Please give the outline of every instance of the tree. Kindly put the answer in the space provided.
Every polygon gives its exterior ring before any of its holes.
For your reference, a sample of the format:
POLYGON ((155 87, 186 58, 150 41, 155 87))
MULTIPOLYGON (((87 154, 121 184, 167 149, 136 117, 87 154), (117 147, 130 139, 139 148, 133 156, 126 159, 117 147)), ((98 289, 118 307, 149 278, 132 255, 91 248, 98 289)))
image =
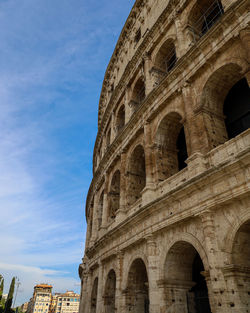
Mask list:
POLYGON ((13 298, 15 286, 15 277, 13 277, 12 280, 9 290, 9 291, 5 305, 4 312, 5 313, 11 313, 12 311, 11 309, 13 298))
POLYGON ((1 303, 3 292, 4 284, 4 280, 2 276, 0 274, 0 301, 1 303))

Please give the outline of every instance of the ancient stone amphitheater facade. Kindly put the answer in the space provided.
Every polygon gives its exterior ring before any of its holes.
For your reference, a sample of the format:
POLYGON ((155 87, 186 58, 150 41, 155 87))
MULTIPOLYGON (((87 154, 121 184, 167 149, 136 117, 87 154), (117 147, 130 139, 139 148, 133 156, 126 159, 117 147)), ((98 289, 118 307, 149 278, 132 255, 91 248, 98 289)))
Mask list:
POLYGON ((80 313, 171 313, 250 313, 250 215, 249 196, 250 126, 249 63, 250 57, 249 4, 248 0, 137 0, 134 5, 122 31, 106 72, 99 104, 98 131, 94 152, 93 167, 93 177, 86 203, 87 230, 85 253, 79 272, 82 283, 80 313))

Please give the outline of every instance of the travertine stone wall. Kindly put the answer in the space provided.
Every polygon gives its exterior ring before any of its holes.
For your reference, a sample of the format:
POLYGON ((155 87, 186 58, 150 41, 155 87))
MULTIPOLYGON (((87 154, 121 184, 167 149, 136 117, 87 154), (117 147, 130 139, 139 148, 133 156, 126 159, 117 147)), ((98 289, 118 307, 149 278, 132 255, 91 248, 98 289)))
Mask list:
POLYGON ((249 4, 247 0, 177 0, 137 0, 125 24, 105 74, 99 105, 99 124, 93 159, 93 176, 86 203, 87 232, 84 258, 79 267, 82 288, 81 293, 80 313, 167 313, 250 313, 250 192, 249 178, 250 144, 249 113, 242 111, 250 91, 238 86, 242 81, 250 83, 249 54, 250 47, 249 4), (235 121, 237 135, 231 136, 225 122, 224 108, 226 99, 231 98, 232 90, 239 93, 232 98, 241 118, 235 121))

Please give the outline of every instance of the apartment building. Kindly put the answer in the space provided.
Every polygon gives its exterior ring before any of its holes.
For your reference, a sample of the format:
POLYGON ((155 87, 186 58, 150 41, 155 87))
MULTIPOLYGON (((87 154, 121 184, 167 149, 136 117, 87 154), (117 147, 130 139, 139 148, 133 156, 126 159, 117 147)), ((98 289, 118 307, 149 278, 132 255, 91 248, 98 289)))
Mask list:
POLYGON ((57 303, 55 313, 78 313, 79 309, 80 295, 75 293, 72 291, 68 291, 63 294, 57 295, 57 303))
POLYGON ((34 287, 33 297, 30 300, 27 313, 49 313, 50 311, 51 302, 52 298, 52 287, 51 285, 43 284, 39 284, 34 287))

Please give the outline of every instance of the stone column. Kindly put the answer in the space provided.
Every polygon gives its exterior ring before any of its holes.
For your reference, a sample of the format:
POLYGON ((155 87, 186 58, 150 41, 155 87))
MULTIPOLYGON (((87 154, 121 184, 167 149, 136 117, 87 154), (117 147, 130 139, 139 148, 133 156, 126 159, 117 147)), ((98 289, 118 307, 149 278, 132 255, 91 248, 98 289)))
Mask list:
POLYGON ((114 141, 116 133, 115 132, 115 116, 114 112, 112 112, 111 117, 111 134, 110 139, 110 143, 111 145, 113 141, 114 141))
POLYGON ((130 105, 131 95, 131 87, 132 86, 128 85, 125 92, 125 123, 126 125, 129 121, 131 117, 131 109, 130 105))
MULTIPOLYGON (((91 212, 87 221, 87 231, 86 236, 85 247, 85 251, 88 247, 91 239, 92 225, 92 215, 91 212)), ((90 210, 93 210, 93 208, 90 208, 90 210)))
POLYGON ((142 200, 144 204, 145 204, 151 201, 152 197, 152 192, 154 191, 155 187, 155 173, 156 167, 155 160, 153 154, 153 148, 152 150, 153 144, 152 145, 151 127, 150 125, 147 121, 144 126, 144 140, 145 144, 144 147, 145 159, 146 179, 146 185, 142 193, 142 200))
POLYGON ((93 244, 95 242, 98 237, 98 200, 96 195, 96 191, 93 193, 95 193, 94 202, 93 212, 92 229, 91 244, 93 244))
POLYGON ((145 53, 143 57, 144 62, 144 66, 145 82, 145 94, 146 96, 152 91, 153 87, 150 71, 150 70, 152 66, 151 57, 149 53, 145 53))
POLYGON ((185 53, 186 47, 186 42, 185 38, 181 25, 181 21, 179 15, 180 14, 175 14, 174 21, 176 29, 177 41, 176 51, 176 55, 178 59, 182 57, 185 53))
POLYGON ((102 221, 101 229, 104 230, 106 230, 108 222, 108 175, 109 174, 105 173, 104 190, 103 204, 102 221))
POLYGON ((79 312, 82 313, 87 313, 86 306, 89 296, 88 287, 88 272, 86 267, 86 263, 83 257, 83 262, 79 267, 79 276, 81 280, 81 292, 80 297, 79 312))
POLYGON ((213 313, 231 313, 233 312, 228 304, 228 300, 226 289, 226 285, 222 271, 223 258, 223 254, 219 249, 216 236, 216 230, 214 226, 214 218, 212 212, 206 211, 200 215, 202 222, 205 241, 205 247, 207 255, 209 266, 209 274, 207 274, 208 278, 207 277, 208 284, 207 282, 208 289, 210 306, 213 313))
POLYGON ((159 263, 158 265, 159 257, 156 243, 153 237, 154 236, 150 236, 146 238, 147 242, 147 247, 148 267, 148 271, 149 291, 150 313, 159 313, 160 307, 160 301, 161 299, 159 294, 159 290, 157 284, 158 273, 159 263))
POLYGON ((93 285, 92 279, 93 281, 93 273, 90 269, 87 273, 86 271, 86 282, 85 280, 86 285, 85 292, 86 292, 84 296, 84 302, 82 306, 83 308, 83 312, 78 311, 81 313, 90 313, 91 311, 91 297, 93 285))
POLYGON ((125 309, 124 296, 122 292, 122 286, 123 268, 123 264, 124 256, 123 252, 119 251, 117 255, 117 268, 116 287, 116 312, 124 312, 125 309))
POLYGON ((103 266, 101 262, 99 262, 98 277, 98 285, 97 298, 97 302, 96 313, 104 313, 104 307, 103 294, 103 290, 105 283, 103 280, 103 266))
POLYGON ((126 154, 123 150, 121 153, 120 166, 120 203, 116 218, 117 222, 119 222, 123 220, 126 213, 126 154))
POLYGON ((207 129, 204 115, 202 111, 195 113, 194 110, 194 101, 193 96, 195 93, 188 82, 182 89, 183 103, 186 114, 186 118, 183 122, 184 126, 186 141, 188 156, 187 163, 191 175, 195 175, 201 173, 207 169, 206 160, 204 156, 210 149, 210 144, 209 135, 207 129))
POLYGON ((202 112, 194 113, 195 106, 195 102, 192 96, 195 96, 195 92, 189 83, 187 83, 182 87, 182 92, 184 107, 186 114, 185 127, 184 125, 185 130, 185 134, 188 153, 189 157, 190 156, 195 153, 206 153, 210 149, 209 145, 209 141, 207 131, 205 127, 204 119, 202 115, 202 112))

